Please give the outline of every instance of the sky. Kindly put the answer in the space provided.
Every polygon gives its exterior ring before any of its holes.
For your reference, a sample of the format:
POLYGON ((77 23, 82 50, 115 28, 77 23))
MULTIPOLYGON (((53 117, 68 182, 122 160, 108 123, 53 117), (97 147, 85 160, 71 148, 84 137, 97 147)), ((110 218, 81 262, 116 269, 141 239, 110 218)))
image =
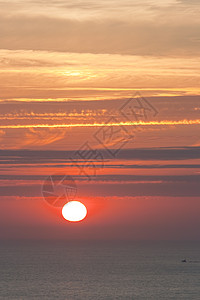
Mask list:
POLYGON ((37 0, 0 0, 0 204, 0 239, 55 239, 158 240, 200 240, 199 230, 200 222, 199 216, 200 206, 199 200, 200 162, 200 65, 199 60, 200 4, 197 0, 186 1, 172 0, 166 1, 138 0, 101 0, 97 2, 89 0, 55 1, 37 0), (55 174, 70 177, 77 188, 76 198, 87 206, 88 214, 85 220, 76 224, 65 221, 61 215, 61 208, 50 205, 44 194, 45 181, 54 178, 55 174))

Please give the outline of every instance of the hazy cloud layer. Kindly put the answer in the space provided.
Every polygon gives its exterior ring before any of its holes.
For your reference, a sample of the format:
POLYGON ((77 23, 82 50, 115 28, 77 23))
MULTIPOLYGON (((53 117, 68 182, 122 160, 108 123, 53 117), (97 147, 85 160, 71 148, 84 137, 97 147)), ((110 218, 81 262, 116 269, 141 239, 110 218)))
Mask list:
MULTIPOLYGON (((145 161, 149 160, 152 161, 156 160, 158 161, 167 160, 165 161, 177 160, 200 159, 200 147, 179 147, 175 148, 166 147, 162 148, 146 148, 142 149, 138 148, 134 149, 123 149, 117 154, 117 158, 123 160, 134 160, 145 161)), ((0 150, 0 160, 3 162, 5 156, 8 161, 10 156, 10 162, 11 164, 13 159, 22 164, 28 161, 31 163, 45 162, 47 160, 60 160, 62 159, 67 161, 72 158, 76 151, 48 151, 46 150, 42 151, 20 150, 0 150)), ((105 159, 117 159, 111 156, 106 150, 99 150, 102 154, 105 159)))
POLYGON ((110 1, 98 1, 98 4, 93 1, 74 1, 68 3, 65 1, 51 1, 50 3, 46 1, 11 1, 1 2, 1 10, 0 27, 1 36, 0 40, 1 44, 1 48, 16 49, 65 51, 69 52, 112 53, 138 55, 184 55, 188 56, 193 55, 199 56, 199 27, 200 29, 199 14, 200 7, 196 2, 192 2, 164 1, 110 1))

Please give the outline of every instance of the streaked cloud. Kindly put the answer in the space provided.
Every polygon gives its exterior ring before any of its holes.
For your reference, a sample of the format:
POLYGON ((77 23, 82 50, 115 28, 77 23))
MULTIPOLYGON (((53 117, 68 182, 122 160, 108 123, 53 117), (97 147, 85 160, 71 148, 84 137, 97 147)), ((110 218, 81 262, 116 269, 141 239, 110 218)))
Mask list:
POLYGON ((137 90, 141 91, 144 96, 187 95, 198 95, 200 92, 200 67, 199 60, 193 57, 189 58, 149 57, 125 55, 101 54, 88 54, 66 53, 35 51, 22 51, 0 50, 0 86, 1 90, 0 101, 42 102, 82 100, 86 100, 119 99, 132 96, 137 90))
POLYGON ((128 122, 107 123, 87 123, 67 124, 35 124, 5 125, 0 125, 0 128, 7 129, 31 128, 77 128, 82 127, 80 128, 87 127, 85 128, 94 127, 96 128, 101 127, 106 127, 133 126, 162 126, 183 125, 200 125, 200 119, 196 119, 198 120, 184 120, 174 121, 170 120, 156 121, 145 122, 141 121, 137 122, 133 121, 133 122, 128 121, 128 122))
MULTIPOLYGON (((173 147, 139 148, 121 149, 117 157, 119 160, 126 161, 138 161, 140 162, 145 161, 150 161, 154 165, 156 160, 160 162, 161 161, 174 161, 191 160, 200 159, 200 147, 182 147, 173 147)), ((66 150, 28 150, 24 149, 12 150, 7 149, 5 150, 0 150, 0 159, 3 165, 5 159, 9 164, 16 163, 20 164, 33 163, 43 163, 52 161, 52 163, 57 163, 59 162, 64 163, 68 163, 73 156, 75 151, 64 149, 66 150), (29 160, 32 159, 32 161, 29 160)), ((100 151, 109 165, 112 159, 109 154, 104 148, 98 151, 100 151)), ((84 162, 81 159, 80 163, 84 162)), ((194 162, 197 164, 197 161, 194 162)), ((191 164, 191 162, 188 163, 191 164)))

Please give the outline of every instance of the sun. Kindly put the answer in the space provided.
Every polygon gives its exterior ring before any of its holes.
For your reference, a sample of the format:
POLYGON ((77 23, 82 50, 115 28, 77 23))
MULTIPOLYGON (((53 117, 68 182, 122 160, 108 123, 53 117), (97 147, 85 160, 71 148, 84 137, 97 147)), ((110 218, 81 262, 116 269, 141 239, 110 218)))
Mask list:
POLYGON ((70 201, 64 205, 62 209, 62 214, 65 220, 73 222, 77 222, 82 220, 86 217, 87 213, 87 209, 86 209, 85 205, 78 201, 70 201))

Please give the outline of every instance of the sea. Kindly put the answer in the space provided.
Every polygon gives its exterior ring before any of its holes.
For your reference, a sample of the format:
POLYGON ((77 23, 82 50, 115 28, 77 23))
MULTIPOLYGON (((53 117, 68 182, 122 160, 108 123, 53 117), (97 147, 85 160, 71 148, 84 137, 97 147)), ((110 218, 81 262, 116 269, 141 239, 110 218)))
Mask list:
POLYGON ((2 241, 0 247, 0 299, 15 299, 19 300, 28 299, 51 299, 82 300, 103 300, 150 299, 157 300, 168 299, 184 299, 189 300, 196 299, 200 299, 200 243, 196 242, 165 242, 101 241, 69 241, 2 241))

